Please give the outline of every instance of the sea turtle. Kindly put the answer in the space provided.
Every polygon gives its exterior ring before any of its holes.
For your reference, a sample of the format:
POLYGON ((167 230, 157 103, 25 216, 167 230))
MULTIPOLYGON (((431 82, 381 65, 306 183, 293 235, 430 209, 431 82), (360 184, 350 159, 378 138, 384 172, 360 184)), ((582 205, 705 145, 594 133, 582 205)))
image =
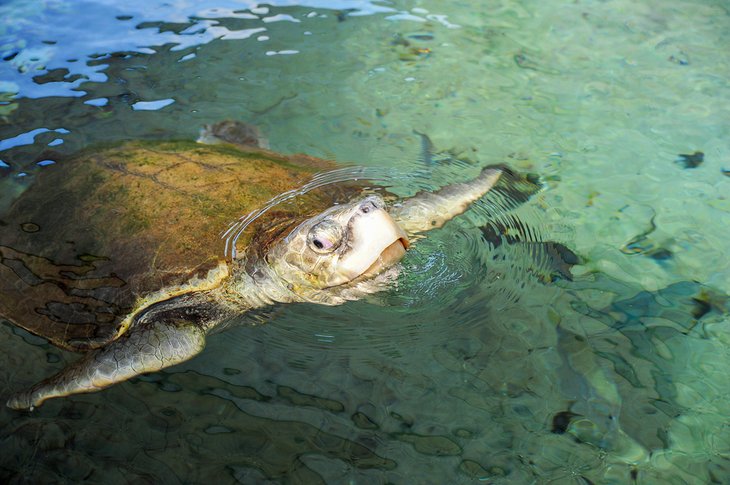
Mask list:
POLYGON ((399 261, 418 234, 441 226, 491 190, 500 179, 520 179, 503 166, 486 166, 475 179, 386 204, 382 194, 344 183, 305 199, 305 211, 287 211, 274 207, 262 214, 241 234, 239 223, 229 235, 228 258, 220 234, 233 219, 300 185, 303 179, 333 167, 333 163, 303 155, 285 156, 259 146, 257 132, 242 124, 228 122, 212 126, 210 132, 244 143, 203 144, 190 141, 132 141, 85 150, 66 163, 63 170, 48 168, 0 220, 0 317, 45 338, 59 347, 87 353, 57 374, 9 398, 6 405, 15 409, 33 408, 50 398, 99 390, 143 373, 153 372, 190 359, 203 349, 207 334, 245 312, 280 302, 311 302, 336 305, 385 288, 400 269, 399 261))

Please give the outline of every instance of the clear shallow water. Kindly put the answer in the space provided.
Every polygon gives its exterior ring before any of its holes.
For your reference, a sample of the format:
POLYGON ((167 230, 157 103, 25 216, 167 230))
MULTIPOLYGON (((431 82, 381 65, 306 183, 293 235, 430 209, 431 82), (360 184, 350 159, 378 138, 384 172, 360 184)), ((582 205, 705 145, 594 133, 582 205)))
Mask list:
MULTIPOLYGON (((128 2, 124 8, 101 2, 9 2, 0 8, 0 203, 5 208, 43 170, 63 170, 63 156, 93 143, 130 138, 195 138, 201 125, 230 117, 256 123, 279 152, 302 152, 371 167, 396 167, 401 171, 427 170, 434 186, 470 177, 484 164, 498 162, 542 174, 548 188, 516 212, 546 240, 562 243, 582 257, 572 280, 548 283, 519 246, 495 248, 482 239, 483 215, 478 210, 441 230, 407 257, 410 274, 390 293, 335 308, 301 305, 275 308, 264 326, 242 325, 209 339, 206 351, 192 362, 94 394, 49 402, 30 415, 0 410, 0 472, 4 478, 32 482, 196 482, 215 478, 228 482, 429 483, 723 483, 729 475, 728 413, 730 250, 728 128, 730 16, 723 2, 492 2, 475 9, 470 3, 418 2, 374 3, 282 2, 262 8, 243 2, 128 2), (412 130, 429 134, 438 150, 451 150, 475 164, 419 161, 420 140, 412 130), (703 151, 703 164, 684 169, 677 156, 703 151)), ((48 375, 76 357, 3 325, 0 367, 3 395, 48 375)))

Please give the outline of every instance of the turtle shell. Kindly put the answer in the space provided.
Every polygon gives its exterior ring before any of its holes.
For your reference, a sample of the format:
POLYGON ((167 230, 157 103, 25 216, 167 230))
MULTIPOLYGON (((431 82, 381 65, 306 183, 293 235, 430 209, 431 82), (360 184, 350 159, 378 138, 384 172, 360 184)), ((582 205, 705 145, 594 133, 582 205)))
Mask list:
MULTIPOLYGON (((126 328, 122 321, 143 302, 168 297, 175 288, 215 286, 226 276, 222 235, 230 223, 283 192, 298 187, 315 173, 333 167, 333 163, 302 155, 286 156, 256 147, 244 147, 227 144, 203 145, 190 141, 144 142, 124 143, 86 151, 41 173, 35 182, 0 219, 0 317, 69 350, 84 350, 104 345, 126 328)), ((310 200, 310 211, 324 210, 332 200, 310 200)), ((239 241, 239 247, 251 242, 250 234, 239 241)), ((268 218, 287 216, 273 210, 268 218)))

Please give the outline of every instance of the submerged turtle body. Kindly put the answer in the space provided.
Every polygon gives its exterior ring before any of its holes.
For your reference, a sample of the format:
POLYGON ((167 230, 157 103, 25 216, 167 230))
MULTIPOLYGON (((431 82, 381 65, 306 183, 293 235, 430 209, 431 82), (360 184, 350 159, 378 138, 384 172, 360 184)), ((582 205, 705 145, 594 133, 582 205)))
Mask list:
MULTIPOLYGON (((14 204, 2 221, 3 228, 0 237, 0 316, 68 350, 83 350, 98 347, 117 337, 129 323, 124 319, 138 307, 190 289, 214 288, 229 274, 224 260, 221 233, 231 221, 262 205, 279 193, 298 187, 314 173, 334 166, 329 162, 305 156, 288 157, 255 147, 226 144, 204 145, 190 141, 167 142, 128 142, 80 154, 61 169, 51 169, 40 175, 36 185, 14 204)), ((330 206, 333 201, 309 198, 310 211, 319 212, 330 206)))
POLYGON ((245 139, 246 145, 223 144, 203 145, 192 142, 129 142, 82 153, 61 170, 41 174, 36 186, 24 194, 0 221, 0 317, 68 349, 88 352, 61 372, 8 399, 11 409, 33 408, 49 398, 96 391, 146 372, 153 372, 190 359, 204 348, 206 335, 247 311, 274 303, 313 302, 333 306, 385 288, 401 270, 398 264, 411 242, 463 212, 500 182, 502 195, 531 193, 538 186, 500 166, 485 167, 475 179, 387 204, 380 195, 352 184, 338 185, 298 198, 296 210, 276 208, 260 214, 245 232, 234 231, 232 257, 226 258, 221 233, 243 214, 264 205, 273 197, 301 186, 313 174, 333 167, 333 163, 306 156, 284 156, 252 144, 258 133, 245 125, 228 122, 216 125, 226 138, 245 139))

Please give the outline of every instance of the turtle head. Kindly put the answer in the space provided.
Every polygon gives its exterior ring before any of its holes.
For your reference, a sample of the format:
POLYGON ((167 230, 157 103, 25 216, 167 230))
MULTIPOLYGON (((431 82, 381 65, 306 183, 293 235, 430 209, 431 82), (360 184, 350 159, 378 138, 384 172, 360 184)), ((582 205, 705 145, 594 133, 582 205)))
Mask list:
POLYGON ((376 195, 371 195, 355 202, 334 206, 300 224, 271 248, 265 256, 269 266, 293 291, 309 300, 320 290, 325 290, 361 281, 376 276, 400 261, 409 245, 406 234, 390 215, 382 198, 376 195))

